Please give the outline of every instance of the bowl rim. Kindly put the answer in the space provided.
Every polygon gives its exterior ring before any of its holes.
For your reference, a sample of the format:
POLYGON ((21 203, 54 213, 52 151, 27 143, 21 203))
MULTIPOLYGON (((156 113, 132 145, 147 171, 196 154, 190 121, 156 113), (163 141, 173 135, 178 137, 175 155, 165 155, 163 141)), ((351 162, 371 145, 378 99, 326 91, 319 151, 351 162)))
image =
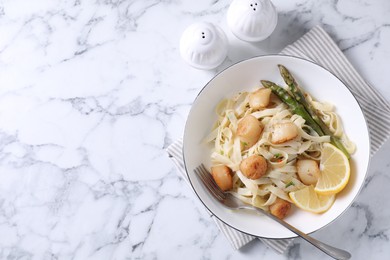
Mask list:
MULTIPOLYGON (((195 98, 192 104, 186 120, 184 131, 183 140, 182 150, 183 158, 183 163, 186 174, 192 189, 198 198, 207 210, 215 217, 220 221, 229 227, 240 232, 257 238, 274 239, 289 239, 298 237, 298 235, 280 238, 273 238, 261 236, 243 231, 227 222, 223 220, 212 211, 201 198, 194 186, 189 175, 189 171, 187 168, 186 158, 184 152, 186 144, 186 136, 188 125, 188 120, 191 113, 193 111, 194 105, 203 91, 208 87, 213 80, 225 71, 232 67, 250 60, 262 58, 275 57, 284 57, 301 60, 305 62, 308 62, 323 69, 339 80, 345 87, 349 91, 351 95, 358 105, 362 113, 367 133, 368 133, 368 146, 371 150, 371 137, 366 116, 364 113, 361 105, 353 93, 348 85, 331 71, 323 66, 319 64, 314 61, 292 55, 280 54, 266 54, 264 55, 260 55, 254 56, 250 58, 238 61, 234 63, 220 71, 211 78, 201 89, 195 98)), ((367 166, 362 183, 359 188, 355 195, 351 201, 339 215, 333 219, 328 223, 317 229, 307 233, 307 234, 311 234, 320 230, 328 226, 334 222, 343 215, 351 206, 353 204, 365 185, 364 184, 367 177, 368 172, 370 168, 371 158, 370 150, 368 154, 367 166)))

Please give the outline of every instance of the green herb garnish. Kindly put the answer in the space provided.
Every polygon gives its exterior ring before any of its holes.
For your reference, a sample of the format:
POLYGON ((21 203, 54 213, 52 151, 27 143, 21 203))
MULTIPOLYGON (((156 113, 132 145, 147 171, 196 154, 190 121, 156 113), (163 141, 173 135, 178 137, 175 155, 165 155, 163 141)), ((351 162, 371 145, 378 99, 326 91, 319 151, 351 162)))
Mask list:
POLYGON ((293 181, 291 181, 285 185, 285 188, 288 188, 290 186, 295 185, 293 181))

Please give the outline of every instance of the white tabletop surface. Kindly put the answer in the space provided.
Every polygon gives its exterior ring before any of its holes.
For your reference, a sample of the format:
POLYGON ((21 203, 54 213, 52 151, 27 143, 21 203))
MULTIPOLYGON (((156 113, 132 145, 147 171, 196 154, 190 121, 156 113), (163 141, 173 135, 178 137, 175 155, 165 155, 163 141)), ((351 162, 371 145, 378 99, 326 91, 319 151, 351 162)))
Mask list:
MULTIPOLYGON (((315 25, 320 25, 329 33, 363 77, 390 101, 390 0, 321 1, 309 0, 273 0, 279 14, 278 25, 271 37, 260 43, 250 44, 236 39, 226 26, 226 14, 230 1, 154 1, 21 0, 17 1, 1 1, 0 7, 0 259, 328 259, 326 255, 298 239, 285 254, 279 255, 258 241, 249 244, 236 252, 207 215, 198 199, 179 177, 164 149, 171 143, 182 136, 187 114, 196 95, 206 82, 218 71, 238 61, 261 54, 277 53, 296 40, 315 25), (219 25, 227 34, 230 44, 227 60, 214 71, 196 70, 185 64, 179 54, 179 39, 184 29, 191 23, 205 21, 219 25)), ((349 210, 333 223, 312 236, 350 251, 355 259, 388 259, 390 252, 390 202, 389 198, 390 176, 390 141, 372 159, 364 188, 349 210)))

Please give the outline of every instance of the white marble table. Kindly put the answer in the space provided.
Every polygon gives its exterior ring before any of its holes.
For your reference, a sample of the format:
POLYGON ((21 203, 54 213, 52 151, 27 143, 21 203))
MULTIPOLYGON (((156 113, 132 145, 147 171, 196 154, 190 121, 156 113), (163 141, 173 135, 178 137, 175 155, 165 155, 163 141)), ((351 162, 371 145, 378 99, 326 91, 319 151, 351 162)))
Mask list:
MULTIPOLYGON (((58 0, 10 1, 0 2, 0 259, 328 259, 325 255, 298 239, 285 255, 278 255, 259 242, 254 242, 235 252, 202 208, 201 204, 179 177, 164 150, 172 141, 182 136, 186 117, 195 96, 205 83, 218 71, 240 60, 256 55, 279 52, 284 46, 293 42, 315 25, 321 25, 335 40, 365 79, 390 100, 390 2, 386 0, 321 1, 297 0, 291 1, 273 0, 279 14, 279 23, 272 37, 259 44, 248 44, 235 39, 227 29, 225 16, 230 1, 88 1, 84 0, 62 1, 58 0), (229 58, 216 71, 195 70, 183 63, 179 55, 178 44, 181 33, 190 23, 208 21, 221 25, 230 40, 229 58)), ((312 236, 351 251, 354 259, 388 259, 390 252, 390 203, 389 198, 390 142, 387 142, 372 161, 364 188, 351 208, 335 222, 312 236)))

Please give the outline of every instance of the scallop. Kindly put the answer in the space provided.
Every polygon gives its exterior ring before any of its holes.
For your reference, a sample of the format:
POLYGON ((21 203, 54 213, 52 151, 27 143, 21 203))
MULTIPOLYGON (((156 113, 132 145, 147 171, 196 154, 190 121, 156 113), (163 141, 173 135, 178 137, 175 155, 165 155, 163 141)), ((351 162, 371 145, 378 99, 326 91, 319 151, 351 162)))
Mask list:
POLYGON ((255 109, 259 109, 267 107, 270 101, 271 92, 273 92, 269 89, 266 88, 262 88, 250 94, 249 99, 249 104, 251 108, 255 109))
POLYGON ((221 190, 226 191, 232 189, 233 187, 232 172, 230 168, 224 165, 217 165, 219 166, 215 166, 211 167, 211 173, 214 180, 221 190))
POLYGON ((271 205, 269 207, 270 213, 279 218, 279 219, 283 219, 287 216, 289 212, 291 207, 291 203, 289 203, 289 202, 279 198, 277 198, 275 202, 271 205))
POLYGON ((264 175, 266 173, 267 169, 267 163, 263 156, 257 155, 252 155, 243 160, 240 164, 240 170, 247 178, 252 179, 258 179, 264 175))
POLYGON ((285 122, 283 123, 277 123, 273 125, 273 128, 271 142, 275 144, 280 144, 291 140, 298 136, 298 131, 297 127, 294 123, 290 122, 285 122))
POLYGON ((305 159, 300 159, 302 160, 298 160, 296 165, 297 167, 297 172, 299 177, 302 182, 303 183, 307 185, 315 185, 317 182, 320 174, 320 170, 318 164, 315 160, 305 159))
POLYGON ((257 142, 261 135, 263 128, 262 124, 253 116, 251 115, 247 115, 240 120, 238 124, 237 130, 237 134, 240 139, 240 141, 244 144, 245 148, 248 148, 252 146, 257 142))

